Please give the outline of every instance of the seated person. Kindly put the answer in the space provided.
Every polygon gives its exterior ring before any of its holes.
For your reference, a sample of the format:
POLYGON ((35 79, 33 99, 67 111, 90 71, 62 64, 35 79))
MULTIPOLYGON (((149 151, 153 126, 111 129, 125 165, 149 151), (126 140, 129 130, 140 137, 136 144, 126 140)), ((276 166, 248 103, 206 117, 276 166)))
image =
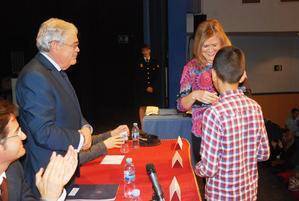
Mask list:
MULTIPOLYGON (((30 200, 40 200, 39 198, 34 197, 28 184, 24 179, 24 175, 23 168, 18 160, 21 157, 25 154, 25 150, 22 141, 26 139, 26 135, 22 131, 17 121, 15 114, 15 106, 4 100, 0 100, 0 184, 1 188, 0 200, 5 201, 30 200)), ((40 169, 36 175, 36 184, 41 196, 42 200, 64 200, 66 196, 66 191, 62 189, 68 182, 73 175, 76 169, 78 161, 77 160, 77 154, 73 147, 70 146, 65 156, 63 157, 53 152, 52 156, 46 169, 40 169)))
POLYGON ((269 120, 266 120, 265 118, 265 126, 268 134, 268 138, 270 142, 270 146, 271 152, 270 159, 265 163, 270 163, 271 165, 271 161, 276 160, 277 155, 279 155, 281 150, 282 149, 278 149, 278 144, 281 144, 281 140, 285 131, 285 129, 280 127, 279 125, 269 120))
POLYGON ((281 139, 284 131, 284 129, 279 126, 279 125, 275 123, 270 120, 264 119, 265 123, 265 125, 268 135, 269 141, 272 142, 270 141, 281 139))
POLYGON ((79 153, 79 161, 80 165, 82 165, 90 161, 95 159, 100 156, 106 154, 108 149, 115 148, 120 148, 120 146, 124 143, 122 137, 121 138, 121 133, 126 132, 129 134, 129 130, 127 125, 122 125, 120 126, 119 126, 115 129, 109 132, 92 136, 92 145, 90 149, 88 150, 81 150, 79 153))
POLYGON ((295 134, 295 136, 299 137, 299 109, 295 108, 294 107, 291 111, 291 114, 287 119, 285 123, 286 128, 290 129, 289 130, 295 134))
POLYGON ((299 171, 296 171, 293 177, 290 177, 289 182, 288 189, 291 191, 299 191, 299 171))
POLYGON ((275 172, 279 172, 287 170, 292 169, 295 167, 294 160, 294 158, 296 154, 296 146, 294 133, 287 129, 283 132, 283 136, 281 140, 276 141, 272 141, 271 144, 273 148, 272 152, 273 156, 272 158, 275 159, 271 162, 271 166, 275 168, 274 170, 275 172))

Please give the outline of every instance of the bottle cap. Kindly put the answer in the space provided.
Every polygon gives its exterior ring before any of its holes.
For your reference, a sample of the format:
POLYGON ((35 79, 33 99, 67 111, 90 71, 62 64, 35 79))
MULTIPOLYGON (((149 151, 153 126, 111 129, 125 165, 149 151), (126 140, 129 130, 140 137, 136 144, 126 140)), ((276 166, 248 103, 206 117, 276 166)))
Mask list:
POLYGON ((132 158, 126 158, 126 163, 132 163, 132 158))
POLYGON ((133 189, 132 192, 132 196, 135 197, 135 198, 140 196, 140 190, 138 189, 133 189))
POLYGON ((138 124, 137 123, 133 123, 133 126, 138 126, 138 124))

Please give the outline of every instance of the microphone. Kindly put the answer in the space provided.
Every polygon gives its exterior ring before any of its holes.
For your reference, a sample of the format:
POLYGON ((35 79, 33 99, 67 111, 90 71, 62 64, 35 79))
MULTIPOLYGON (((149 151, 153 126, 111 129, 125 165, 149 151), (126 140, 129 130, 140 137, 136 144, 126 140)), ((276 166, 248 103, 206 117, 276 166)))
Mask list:
POLYGON ((150 163, 146 165, 146 169, 147 173, 149 176, 152 183, 153 189, 155 193, 154 199, 152 200, 157 201, 165 201, 164 195, 160 185, 158 181, 158 180, 155 168, 153 164, 150 163))

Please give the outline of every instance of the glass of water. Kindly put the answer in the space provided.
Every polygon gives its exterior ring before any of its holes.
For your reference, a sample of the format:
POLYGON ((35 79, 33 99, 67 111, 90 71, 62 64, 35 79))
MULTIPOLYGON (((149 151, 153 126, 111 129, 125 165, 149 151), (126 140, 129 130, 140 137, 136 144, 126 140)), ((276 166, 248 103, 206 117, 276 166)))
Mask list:
POLYGON ((120 151, 122 154, 128 153, 129 151, 128 137, 128 133, 126 132, 124 132, 120 134, 124 142, 121 146, 120 151))

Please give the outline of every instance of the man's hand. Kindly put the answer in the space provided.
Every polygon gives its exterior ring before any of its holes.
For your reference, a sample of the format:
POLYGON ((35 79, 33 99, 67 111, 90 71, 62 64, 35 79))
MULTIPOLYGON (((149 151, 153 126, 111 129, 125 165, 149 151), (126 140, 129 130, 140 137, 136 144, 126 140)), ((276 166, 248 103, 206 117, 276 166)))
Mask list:
POLYGON ((66 185, 72 177, 74 174, 76 170, 78 163, 78 154, 76 150, 71 146, 69 146, 68 150, 65 156, 64 157, 64 172, 63 185, 66 185))
POLYGON ((279 140, 278 143, 279 148, 282 149, 283 149, 283 145, 281 140, 279 140))
POLYGON ((56 155, 56 152, 53 152, 48 165, 46 169, 41 168, 36 174, 36 185, 41 195, 41 198, 45 200, 51 200, 56 201, 60 196, 62 192, 64 185, 66 185, 73 175, 76 169, 78 161, 77 160, 77 153, 72 146, 70 146, 66 155, 63 157, 60 155, 56 155))
POLYGON ((277 147, 278 143, 279 142, 277 142, 273 140, 272 139, 271 144, 274 149, 277 147))
POLYGON ((127 132, 129 135, 130 131, 127 125, 121 125, 119 126, 113 130, 111 132, 111 136, 115 136, 119 135, 124 132, 127 132))
POLYGON ((107 139, 103 142, 105 145, 107 149, 116 148, 120 148, 123 143, 124 143, 123 139, 120 135, 120 134, 113 136, 107 139))
POLYGON ((147 87, 146 91, 149 93, 153 93, 154 91, 153 87, 147 87))
POLYGON ((87 127, 83 127, 79 130, 80 134, 82 134, 84 138, 84 143, 82 147, 82 150, 87 150, 91 147, 92 141, 91 132, 89 128, 87 127))

